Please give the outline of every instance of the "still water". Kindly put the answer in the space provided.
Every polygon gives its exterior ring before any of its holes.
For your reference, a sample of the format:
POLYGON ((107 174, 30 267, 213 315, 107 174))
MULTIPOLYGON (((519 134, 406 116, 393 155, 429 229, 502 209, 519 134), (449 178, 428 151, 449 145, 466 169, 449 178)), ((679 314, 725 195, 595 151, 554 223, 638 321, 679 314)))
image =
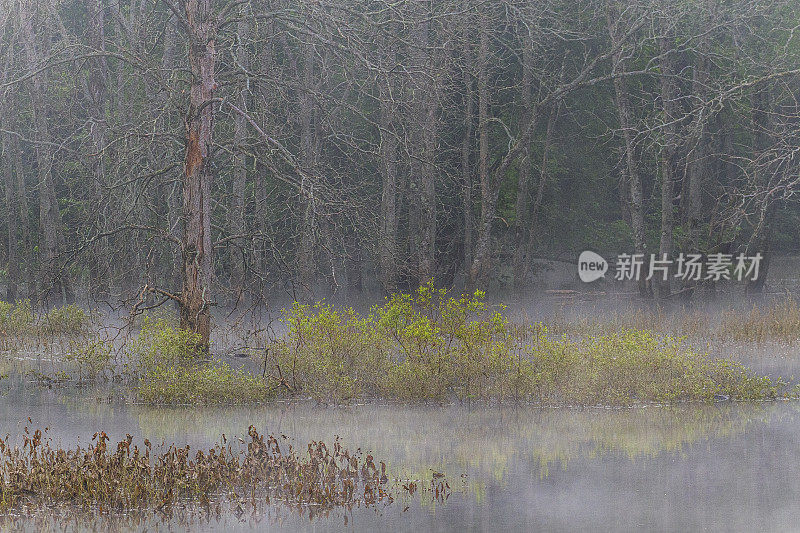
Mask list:
POLYGON ((113 400, 105 393, 52 389, 12 377, 4 380, 0 398, 0 430, 15 436, 26 426, 49 429, 48 434, 61 447, 87 446, 94 431, 105 430, 115 442, 129 434, 159 443, 208 447, 227 437, 245 436, 250 423, 262 433, 286 434, 302 450, 311 439, 331 442, 338 434, 344 446, 370 452, 386 462, 392 477, 429 480, 432 472, 444 472, 453 491, 444 503, 433 501, 429 494, 402 495, 391 505, 333 511, 324 516, 299 515, 276 504, 256 512, 225 509, 219 516, 196 512, 180 519, 157 516, 130 524, 121 516, 90 521, 39 512, 27 517, 4 517, 3 528, 26 530, 163 529, 203 531, 245 531, 249 529, 399 531, 609 531, 781 531, 800 529, 800 402, 728 403, 699 406, 652 406, 626 409, 505 407, 474 405, 408 407, 382 403, 329 408, 310 403, 282 403, 248 408, 154 408, 113 400))

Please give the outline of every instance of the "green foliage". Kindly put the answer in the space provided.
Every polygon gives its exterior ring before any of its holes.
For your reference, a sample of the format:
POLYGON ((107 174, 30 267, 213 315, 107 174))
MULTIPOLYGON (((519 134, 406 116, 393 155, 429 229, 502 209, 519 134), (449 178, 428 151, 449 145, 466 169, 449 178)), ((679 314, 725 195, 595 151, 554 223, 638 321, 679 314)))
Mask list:
POLYGON ((139 383, 136 389, 140 398, 147 403, 160 404, 217 403, 245 403, 263 401, 273 394, 266 380, 243 371, 232 369, 229 365, 215 361, 200 361, 195 351, 200 335, 172 326, 170 320, 145 318, 138 336, 127 351, 128 363, 134 367, 139 383))
POLYGON ((140 398, 148 404, 248 403, 265 401, 273 395, 266 380, 241 370, 233 369, 228 364, 215 362, 189 365, 158 365, 146 373, 137 389, 140 398))
POLYGON ((356 397, 369 397, 445 401, 451 398, 485 400, 522 400, 544 404, 621 405, 650 402, 711 401, 721 396, 739 399, 774 398, 786 383, 754 375, 741 365, 727 360, 713 360, 689 347, 684 339, 657 334, 648 329, 619 326, 614 332, 592 332, 576 340, 552 335, 546 326, 513 324, 503 315, 503 308, 489 308, 482 293, 454 298, 428 284, 411 294, 395 294, 365 315, 321 303, 311 306, 296 304, 283 315, 289 330, 285 338, 271 347, 273 378, 293 394, 309 395, 320 401, 338 402, 356 397))
POLYGON ((18 301, 13 304, 2 301, 0 301, 0 335, 15 335, 27 333, 31 328, 34 318, 30 300, 25 300, 18 301))
POLYGON ((63 360, 69 362, 73 362, 77 364, 79 369, 81 379, 85 378, 91 380, 93 380, 108 369, 112 354, 113 348, 112 344, 97 340, 88 344, 80 343, 71 343, 70 348, 63 360))
POLYGON ((472 397, 479 398, 502 397, 511 393, 509 375, 520 372, 519 360, 510 355, 506 320, 499 312, 490 312, 483 300, 484 294, 479 291, 470 297, 450 298, 443 289, 437 290, 429 283, 412 294, 395 294, 382 305, 373 307, 367 315, 361 315, 350 308, 339 311, 322 302, 312 306, 296 304, 282 317, 289 330, 285 339, 275 347, 273 363, 281 380, 294 392, 307 394, 319 400, 336 402, 359 396, 385 396, 406 399, 443 400, 454 393, 463 398, 472 397))
POLYGON ((39 328, 40 332, 45 335, 77 335, 86 332, 89 324, 89 318, 85 311, 77 305, 70 304, 65 306, 51 308, 45 315, 41 317, 39 328))
POLYGON ((288 338, 275 349, 278 367, 291 372, 292 388, 302 387, 303 391, 319 399, 338 401, 350 398, 365 390, 376 393, 379 387, 377 377, 386 371, 382 339, 374 328, 372 318, 359 316, 352 308, 336 311, 331 306, 319 303, 312 307, 295 303, 291 310, 284 312, 284 320, 289 328, 288 338))
POLYGON ((192 363, 197 358, 193 348, 199 343, 200 336, 189 331, 175 327, 166 319, 145 317, 138 335, 126 352, 129 363, 141 374, 145 374, 160 366, 162 367, 186 365, 192 363))
POLYGON ((723 359, 710 360, 706 355, 695 351, 685 345, 685 340, 655 334, 648 330, 621 329, 618 333, 593 336, 574 342, 564 337, 554 340, 546 337, 539 340, 533 351, 532 363, 534 368, 535 399, 541 403, 600 404, 620 404, 627 405, 638 402, 712 401, 720 395, 739 399, 757 399, 774 398, 785 383, 755 376, 742 365, 723 359))

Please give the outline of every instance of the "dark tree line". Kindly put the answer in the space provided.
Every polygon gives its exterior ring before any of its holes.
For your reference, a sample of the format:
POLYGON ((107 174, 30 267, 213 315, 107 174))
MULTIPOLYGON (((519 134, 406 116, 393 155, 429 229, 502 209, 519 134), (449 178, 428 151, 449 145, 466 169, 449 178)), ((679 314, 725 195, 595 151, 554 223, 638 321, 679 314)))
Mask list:
MULTIPOLYGON (((467 288, 506 286, 522 291, 535 286, 535 258, 567 257, 582 249, 675 256, 678 252, 793 251, 797 237, 800 5, 791 0, 725 1, 714 0, 374 1, 348 0, 0 0, 0 130, 6 299, 28 297, 38 303, 57 303, 87 292, 94 301, 177 301, 184 326, 209 334, 209 306, 216 303, 257 302, 279 293, 307 301, 330 291, 352 294, 366 287, 390 291, 427 282, 467 288)), ((642 281, 638 289, 645 297, 692 293, 694 285, 642 281)))

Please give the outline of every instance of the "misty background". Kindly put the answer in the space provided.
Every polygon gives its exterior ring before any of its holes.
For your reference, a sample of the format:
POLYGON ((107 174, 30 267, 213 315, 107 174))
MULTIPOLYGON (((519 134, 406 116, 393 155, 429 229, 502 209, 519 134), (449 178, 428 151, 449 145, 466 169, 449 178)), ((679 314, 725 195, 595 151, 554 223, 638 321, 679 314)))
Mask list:
MULTIPOLYGON (((439 286, 521 295, 542 288, 577 288, 574 262, 580 250, 593 249, 609 259, 616 253, 765 253, 760 280, 732 289, 759 293, 773 258, 797 253, 800 38, 796 31, 800 7, 795 1, 718 2, 714 0, 617 2, 608 0, 482 1, 361 1, 203 0, 182 6, 170 0, 0 0, 0 124, 2 199, 0 263, 6 300, 29 298, 37 305, 87 298, 91 302, 122 303, 197 300, 195 311, 213 304, 264 303, 272 299, 309 301, 333 294, 351 296, 413 289, 432 277, 439 286)), ((646 298, 691 297, 697 286, 676 280, 666 284, 639 283, 638 293, 646 298)))

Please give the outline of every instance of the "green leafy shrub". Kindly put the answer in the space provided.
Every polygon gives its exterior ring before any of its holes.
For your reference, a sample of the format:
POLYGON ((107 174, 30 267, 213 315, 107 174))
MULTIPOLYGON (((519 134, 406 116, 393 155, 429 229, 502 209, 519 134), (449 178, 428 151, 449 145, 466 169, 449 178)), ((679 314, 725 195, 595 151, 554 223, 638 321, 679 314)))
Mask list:
POLYGON ((69 350, 64 357, 65 361, 70 362, 75 362, 78 366, 81 380, 85 378, 91 380, 93 380, 108 369, 111 359, 113 348, 111 344, 99 340, 84 344, 72 343, 69 350))
POLYGON ((295 303, 291 309, 284 312, 283 320, 290 330, 283 342, 273 347, 274 363, 278 370, 278 375, 292 391, 302 391, 318 399, 336 402, 364 393, 378 394, 381 386, 380 379, 386 370, 387 364, 384 341, 374 327, 374 316, 362 317, 351 308, 338 311, 331 306, 321 303, 312 306, 295 303))
POLYGON ((409 399, 445 399, 453 393, 462 398, 486 399, 512 396, 519 397, 526 394, 530 375, 530 364, 520 355, 523 349, 507 319, 502 314, 503 307, 493 310, 484 302, 485 293, 477 290, 472 296, 450 297, 444 289, 435 289, 430 283, 419 288, 414 295, 393 295, 383 306, 375 308, 378 329, 389 339, 395 339, 396 345, 388 378, 387 391, 394 396, 409 399))
POLYGON ((229 365, 216 361, 204 361, 199 359, 195 349, 199 342, 199 335, 173 326, 170 320, 145 318, 138 336, 126 351, 129 366, 133 367, 134 373, 138 379, 137 392, 141 400, 154 404, 221 403, 245 403, 263 401, 273 394, 267 380, 244 371, 232 369, 229 365))
POLYGON ((648 330, 634 330, 624 329, 609 335, 591 336, 579 341, 571 341, 564 337, 555 340, 543 339, 533 350, 532 363, 534 367, 535 399, 544 403, 598 404, 603 403, 627 405, 640 402, 712 401, 720 395, 737 399, 757 399, 774 398, 785 383, 754 375, 742 365, 723 359, 710 360, 706 355, 695 351, 685 345, 685 339, 658 335, 648 330))
POLYGON ((5 335, 15 335, 27 333, 30 330, 34 320, 34 317, 30 300, 25 300, 18 301, 13 304, 2 301, 0 301, 0 334, 5 335))
POLYGON ((335 402, 357 397, 382 397, 409 400, 436 400, 460 399, 533 401, 541 404, 620 405, 648 402, 710 401, 721 396, 739 399, 761 399, 775 397, 786 383, 753 375, 743 366, 727 360, 714 360, 686 345, 686 338, 657 334, 650 330, 618 326, 615 332, 596 332, 577 338, 553 335, 544 324, 513 324, 503 315, 503 307, 488 307, 481 291, 455 299, 429 283, 412 294, 394 294, 364 316, 351 309, 338 310, 323 303, 312 306, 296 304, 283 315, 289 331, 283 339, 272 346, 272 378, 292 394, 309 395, 318 400, 335 402))
POLYGON ((126 350, 129 366, 132 365, 134 370, 141 374, 145 374, 153 370, 157 367, 179 366, 193 363, 196 359, 194 348, 199 342, 200 336, 192 332, 175 327, 167 319, 145 317, 138 335, 126 350))
POLYGON ((145 375, 137 388, 139 396, 143 401, 152 404, 189 404, 230 403, 251 403, 268 400, 273 394, 266 380, 241 370, 237 370, 224 363, 215 362, 182 366, 178 365, 156 366, 145 375))
POLYGON ((364 316, 349 308, 340 311, 322 303, 312 306, 296 304, 284 314, 283 321, 288 325, 288 335, 273 350, 278 376, 292 392, 310 395, 318 400, 335 402, 358 396, 382 396, 413 400, 444 400, 454 394, 462 398, 496 398, 521 393, 529 376, 530 364, 517 355, 521 347, 515 344, 507 320, 497 311, 491 311, 483 301, 484 294, 479 291, 472 296, 452 297, 428 284, 411 294, 395 294, 364 316))
POLYGON ((39 327, 40 332, 45 335, 76 335, 84 333, 88 330, 89 322, 89 317, 83 309, 73 303, 65 306, 52 308, 46 314, 41 317, 39 327))

